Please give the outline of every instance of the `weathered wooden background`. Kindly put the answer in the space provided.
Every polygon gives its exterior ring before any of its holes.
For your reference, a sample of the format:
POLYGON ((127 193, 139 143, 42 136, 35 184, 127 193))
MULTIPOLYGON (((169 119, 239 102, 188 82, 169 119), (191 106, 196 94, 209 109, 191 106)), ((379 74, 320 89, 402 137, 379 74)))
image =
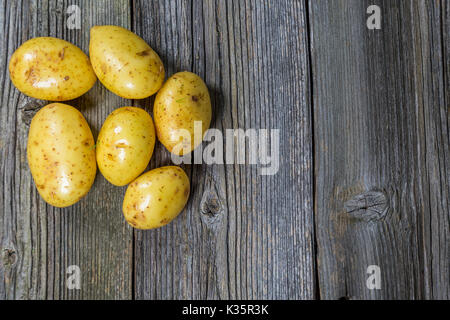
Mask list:
MULTIPOLYGON (((446 0, 271 0, 204 0, 30 1, 0 0, 0 102, 0 299, 420 299, 450 299, 450 249, 449 204, 450 2, 446 0), (153 231, 135 231, 126 224, 120 211, 125 188, 112 187, 99 172, 90 194, 74 206, 60 210, 43 203, 36 190, 26 161, 27 132, 33 114, 47 102, 26 97, 13 87, 8 74, 9 57, 20 44, 35 36, 55 36, 72 42, 87 52, 91 25, 117 24, 138 33, 161 55, 168 75, 185 69, 203 76, 210 90, 214 113, 213 128, 259 128, 280 129, 280 171, 274 176, 261 176, 256 165, 184 165, 192 180, 192 195, 185 211, 169 226, 153 231), (367 7, 375 3, 382 9, 382 30, 367 30, 367 7), (66 268, 71 265, 78 265, 83 273, 81 290, 68 290, 66 268), (73 4, 80 6, 82 21, 80 31, 66 28, 67 8, 73 4), (366 285, 368 265, 380 266, 382 285, 380 290, 369 290, 366 285)), ((119 106, 136 105, 151 111, 153 98, 135 102, 117 97, 98 83, 84 96, 68 103, 81 109, 96 136, 107 115, 119 106)), ((168 153, 158 144, 149 168, 171 163, 168 153)))

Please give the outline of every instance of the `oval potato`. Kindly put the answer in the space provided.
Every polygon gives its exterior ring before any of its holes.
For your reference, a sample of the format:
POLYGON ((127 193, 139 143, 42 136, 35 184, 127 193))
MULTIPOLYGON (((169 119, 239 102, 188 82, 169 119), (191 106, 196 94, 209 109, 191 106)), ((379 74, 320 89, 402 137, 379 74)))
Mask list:
POLYGON ((27 148, 27 156, 30 169, 39 194, 48 203, 56 207, 66 207, 75 203, 88 193, 94 181, 96 173, 96 166, 93 136, 86 120, 78 110, 68 105, 60 103, 52 103, 39 110, 33 118, 30 127, 27 148))
POLYGON ((20 46, 13 54, 10 60, 9 67, 10 77, 13 83, 19 91, 31 97, 44 100, 61 101, 75 99, 90 90, 96 81, 96 77, 92 68, 89 58, 77 47, 69 42, 61 39, 50 37, 38 37, 27 41, 20 46))
POLYGON ((89 52, 94 71, 99 79, 105 87, 114 93, 124 98, 131 99, 142 99, 151 96, 159 90, 163 83, 165 74, 163 64, 157 53, 141 38, 129 30, 116 26, 93 26, 90 32, 90 39, 89 52))
POLYGON ((155 100, 153 113, 158 138, 165 147, 171 152, 177 155, 187 154, 197 147, 202 141, 205 133, 210 125, 212 115, 210 98, 208 90, 205 84, 201 78, 195 74, 190 72, 179 72, 169 78, 158 93, 155 100), (194 137, 194 121, 201 121, 201 128, 199 125, 198 136, 194 137))
POLYGON ((111 183, 118 186, 122 186, 128 184, 141 174, 147 166, 151 158, 154 149, 155 141, 155 130, 151 116, 144 109, 133 107, 124 107, 115 110, 108 116, 102 127, 98 137, 96 148, 96 156, 99 169, 105 178, 111 183))
POLYGON ((183 209, 188 201, 190 190, 190 184, 189 179, 186 174, 180 167, 174 166, 167 166, 152 170, 140 176, 128 186, 123 203, 123 211, 126 221, 132 226, 139 229, 151 229, 160 227, 166 225, 176 217, 183 209))

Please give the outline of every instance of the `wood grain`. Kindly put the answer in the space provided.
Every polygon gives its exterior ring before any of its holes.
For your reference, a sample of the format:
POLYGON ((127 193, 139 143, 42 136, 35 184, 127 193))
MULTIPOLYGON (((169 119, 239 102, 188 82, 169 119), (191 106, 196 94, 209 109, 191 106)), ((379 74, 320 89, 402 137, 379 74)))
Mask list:
MULTIPOLYGON (((121 206, 124 190, 111 186, 99 173, 89 194, 77 204, 68 208, 60 209, 49 206, 40 198, 33 183, 26 159, 26 145, 29 124, 34 113, 47 102, 25 97, 10 82, 7 65, 9 57, 20 44, 35 36, 54 36, 70 41, 87 53, 90 27, 97 24, 115 24, 130 28, 131 20, 128 1, 7 1, 3 1, 0 10, 0 20, 2 44, 0 57, 3 68, 0 74, 0 81, 2 85, 0 121, 0 144, 1 148, 0 173, 2 188, 0 194, 0 251, 2 255, 0 262, 0 299, 99 299, 132 298, 132 231, 123 220, 121 206), (82 19, 81 30, 66 29, 67 7, 73 4, 80 5, 82 19), (66 284, 66 270, 69 265, 78 265, 81 270, 81 290, 68 290, 66 284)), ((130 103, 109 92, 98 81, 94 88, 83 97, 66 103, 79 108, 92 128, 95 138, 107 114, 116 108, 130 103)))
MULTIPOLYGON (((185 211, 167 227, 152 231, 136 231, 135 256, 135 290, 137 299, 310 299, 314 297, 313 221, 312 204, 312 144, 309 102, 308 52, 304 1, 278 1, 266 6, 264 1, 135 1, 133 13, 135 30, 162 56, 168 76, 178 71, 188 70, 199 74, 207 83, 212 99, 214 118, 212 127, 222 130, 235 128, 280 129, 280 171, 274 176, 259 176, 257 165, 187 165, 183 167, 190 173, 192 184, 191 198, 185 211)), ((155 167, 169 162, 167 152, 159 149, 150 166, 155 167)), ((137 104, 151 109, 152 99, 137 104)))
POLYGON ((443 83, 445 92, 443 108, 439 108, 439 114, 434 114, 440 116, 434 119, 442 124, 437 127, 438 145, 440 157, 439 166, 439 170, 434 170, 435 174, 433 176, 436 182, 432 191, 440 195, 437 200, 442 197, 442 211, 435 210, 433 215, 434 223, 433 234, 434 248, 433 255, 434 263, 437 267, 433 271, 433 288, 438 288, 433 290, 432 298, 441 299, 450 299, 450 286, 449 282, 450 274, 450 207, 449 201, 450 195, 450 176, 449 153, 450 139, 449 135, 450 111, 450 5, 449 1, 441 1, 441 33, 442 39, 441 48, 436 48, 436 50, 441 49, 443 62, 443 83), (436 234, 434 230, 439 230, 436 234))
POLYGON ((314 133, 316 182, 315 187, 315 210, 320 297, 326 299, 449 299, 449 293, 449 161, 448 94, 446 102, 445 91, 448 87, 448 80, 444 81, 443 66, 448 59, 448 14, 448 7, 441 8, 443 1, 382 1, 338 0, 334 1, 309 1, 313 82, 314 133), (382 12, 382 30, 368 30, 366 26, 366 8, 372 4, 378 5, 382 12), (368 265, 378 265, 381 269, 381 290, 369 290, 366 286, 368 265), (446 48, 441 37, 442 21, 446 21, 446 48))
MULTIPOLYGON (((450 76, 450 5, 448 1, 338 0, 226 0, 185 1, 181 0, 79 0, 19 1, 0 0, 0 85, 0 299, 429 299, 450 299, 449 126, 450 76), (199 74, 208 85, 213 105, 213 129, 280 129, 280 170, 273 176, 260 175, 261 165, 182 164, 191 179, 191 197, 185 210, 169 226, 151 231, 133 231, 124 220, 120 209, 125 189, 111 186, 99 172, 90 194, 71 208, 57 209, 45 204, 36 191, 26 160, 26 147, 29 124, 35 112, 48 102, 25 97, 10 82, 7 66, 12 52, 25 40, 39 36, 55 36, 72 42, 87 53, 91 25, 116 24, 137 32, 161 55, 168 76, 185 69, 199 74), (382 9, 382 30, 368 30, 366 8, 374 3, 382 9), (81 31, 66 28, 67 7, 74 4, 81 8, 81 31), (381 266, 381 290, 369 290, 366 285, 368 265, 381 266), (81 290, 67 290, 67 266, 78 265, 81 270, 81 290)), ((140 106, 151 112, 154 98, 132 101, 117 97, 98 83, 82 97, 66 103, 78 107, 88 120, 95 137, 107 115, 116 108, 128 105, 140 106)), ((158 142, 148 169, 172 163, 169 154, 158 142)), ((251 157, 250 149, 245 149, 246 160, 251 157)))

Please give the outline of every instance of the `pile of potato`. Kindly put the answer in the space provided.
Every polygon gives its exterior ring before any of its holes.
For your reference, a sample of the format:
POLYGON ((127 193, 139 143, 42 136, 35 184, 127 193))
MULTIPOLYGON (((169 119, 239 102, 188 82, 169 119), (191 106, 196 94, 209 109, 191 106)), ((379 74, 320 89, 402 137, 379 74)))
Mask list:
POLYGON ((131 99, 142 99, 157 93, 153 109, 155 123, 145 109, 129 106, 116 109, 108 116, 101 129, 96 144, 88 124, 82 114, 74 107, 61 103, 52 103, 39 110, 33 118, 30 126, 27 149, 28 163, 39 194, 48 203, 57 207, 66 207, 75 203, 88 193, 94 181, 97 167, 109 182, 118 186, 128 185, 123 203, 123 211, 126 221, 135 228, 150 229, 162 226, 173 220, 183 209, 187 203, 190 191, 189 178, 181 168, 176 166, 161 167, 142 174, 151 159, 157 137, 169 151, 180 155, 184 152, 174 147, 184 143, 183 138, 177 135, 178 130, 185 129, 191 134, 191 144, 183 149, 190 152, 197 146, 194 142, 194 121, 201 121, 204 136, 211 123, 211 103, 207 87, 200 77, 190 72, 180 72, 175 74, 164 83, 165 73, 163 64, 157 53, 141 38, 132 32, 117 26, 95 26, 90 31, 89 58, 76 46, 66 41, 50 37, 40 37, 26 41, 13 54, 10 60, 9 69, 12 82, 23 93, 34 98, 53 101, 73 100, 90 90, 98 78, 107 89, 124 98, 131 99))

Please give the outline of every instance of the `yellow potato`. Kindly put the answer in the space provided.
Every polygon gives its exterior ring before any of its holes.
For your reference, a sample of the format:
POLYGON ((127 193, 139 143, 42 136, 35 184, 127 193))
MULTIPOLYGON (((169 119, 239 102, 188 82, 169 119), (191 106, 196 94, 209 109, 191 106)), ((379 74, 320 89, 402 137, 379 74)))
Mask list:
POLYGON ((14 85, 23 93, 27 95, 38 99, 56 101, 62 101, 74 99, 87 92, 94 85, 96 78, 88 57, 76 46, 66 41, 57 38, 47 37, 38 37, 27 41, 20 46, 12 55, 9 66, 10 77, 14 85))
POLYGON ((180 167, 174 166, 168 166, 152 170, 140 176, 128 186, 123 203, 123 211, 126 221, 132 226, 139 229, 151 229, 160 227, 166 225, 176 217, 183 209, 188 201, 190 190, 190 184, 189 179, 186 174, 180 167))
POLYGON ((97 142, 96 151, 97 162, 100 170, 105 178, 111 183, 118 186, 122 186, 128 184, 141 174, 147 166, 151 158, 155 143, 155 130, 151 116, 144 109, 133 107, 123 107, 112 112, 107 118, 100 131, 97 142))
POLYGON ((68 105, 60 103, 52 103, 39 110, 33 118, 31 123, 28 137, 27 156, 30 169, 39 193, 46 202, 57 207, 66 207, 75 203, 88 193, 94 181, 96 173, 96 167, 94 145, 94 140, 88 124, 82 114, 76 109, 68 105))
POLYGON ((210 125, 212 115, 210 98, 207 87, 201 78, 195 74, 190 72, 179 72, 169 78, 158 93, 155 100, 154 107, 154 120, 158 138, 165 147, 171 152, 177 155, 187 154, 197 147, 202 141, 205 133, 210 125), (201 121, 196 139, 194 139, 194 121, 201 121))
POLYGON ((114 93, 124 98, 131 99, 142 99, 150 96, 157 92, 162 85, 165 76, 163 64, 157 53, 141 38, 132 32, 117 26, 94 26, 90 32, 90 42, 89 51, 91 60, 94 70, 98 77, 105 87, 114 93))

